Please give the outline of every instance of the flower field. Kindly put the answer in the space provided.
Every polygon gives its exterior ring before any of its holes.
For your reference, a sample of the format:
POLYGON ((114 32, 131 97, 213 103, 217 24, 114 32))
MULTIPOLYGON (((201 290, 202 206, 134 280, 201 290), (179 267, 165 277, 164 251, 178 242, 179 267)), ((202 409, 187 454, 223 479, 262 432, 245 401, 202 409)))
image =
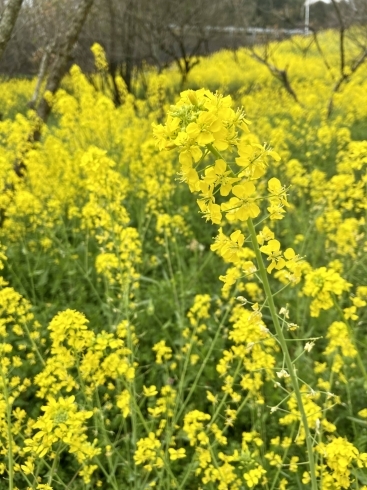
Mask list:
MULTIPOLYGON (((329 31, 319 37, 319 46, 309 38, 297 38, 273 45, 273 64, 286 70, 296 98, 248 50, 224 51, 203 59, 190 73, 187 87, 180 93, 180 75, 172 67, 159 74, 147 67, 145 79, 136 82, 136 97, 128 93, 122 80, 117 80, 123 104, 116 108, 111 97, 103 51, 93 46, 98 74, 89 77, 74 65, 56 95, 45 94, 53 112, 39 142, 29 137, 41 126, 34 112, 27 108, 36 80, 0 80, 0 273, 0 489, 210 490, 277 489, 367 490, 367 87, 367 63, 348 75, 341 89, 333 94, 339 71, 338 39, 329 31)), ((353 45, 348 46, 346 65, 354 58, 353 45)))

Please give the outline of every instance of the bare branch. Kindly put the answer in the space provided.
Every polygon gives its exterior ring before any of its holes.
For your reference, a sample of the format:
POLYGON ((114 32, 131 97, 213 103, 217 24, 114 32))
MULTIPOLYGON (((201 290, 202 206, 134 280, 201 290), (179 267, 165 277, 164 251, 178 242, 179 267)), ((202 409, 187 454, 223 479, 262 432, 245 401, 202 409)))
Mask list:
POLYGON ((258 55, 252 47, 251 49, 251 56, 258 61, 266 66, 272 75, 280 81, 288 93, 290 94, 297 104, 301 105, 295 92, 290 82, 288 75, 287 68, 283 69, 280 69, 273 64, 269 60, 270 56, 266 48, 265 51, 264 58, 258 55))
POLYGON ((367 48, 365 51, 360 54, 359 58, 355 60, 353 64, 350 68, 350 72, 348 75, 344 73, 339 79, 334 86, 331 96, 329 100, 327 114, 330 118, 333 108, 334 97, 337 92, 339 92, 344 84, 348 83, 351 77, 367 59, 367 48))
POLYGON ((339 25, 339 33, 340 55, 340 72, 342 76, 343 76, 345 68, 345 25, 341 12, 337 3, 336 0, 332 0, 332 3, 336 13, 338 19, 339 25))
POLYGON ((36 106, 38 100, 41 87, 43 81, 46 75, 47 70, 54 45, 49 44, 43 51, 42 57, 37 78, 37 81, 35 89, 31 99, 28 104, 30 108, 34 109, 36 106))
POLYGON ((331 68, 323 51, 318 40, 317 32, 314 29, 310 28, 312 32, 313 38, 317 49, 325 65, 325 66, 333 78, 334 78, 331 68))
POLYGON ((20 10, 23 2, 23 0, 9 0, 6 5, 2 14, 0 18, 0 58, 1 58, 8 42, 10 38, 20 10))
MULTIPOLYGON (((335 94, 339 92, 344 85, 349 82, 352 76, 367 59, 367 48, 366 43, 361 43, 358 38, 354 40, 354 45, 359 48, 360 53, 351 61, 349 62, 347 67, 346 54, 346 48, 345 41, 348 27, 357 23, 355 18, 357 11, 356 7, 352 5, 352 11, 347 11, 348 14, 343 13, 336 0, 331 0, 339 23, 339 44, 340 66, 340 75, 334 86, 328 103, 327 112, 328 117, 330 117, 333 110, 335 94)), ((363 17, 360 16, 359 21, 363 23, 363 17)))

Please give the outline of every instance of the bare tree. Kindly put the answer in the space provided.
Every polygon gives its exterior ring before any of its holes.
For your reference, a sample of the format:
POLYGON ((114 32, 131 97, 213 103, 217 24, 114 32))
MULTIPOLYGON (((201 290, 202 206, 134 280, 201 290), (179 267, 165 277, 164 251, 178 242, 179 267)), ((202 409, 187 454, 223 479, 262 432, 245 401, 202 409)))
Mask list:
POLYGON ((1 15, 0 20, 0 58, 2 57, 3 53, 8 42, 10 38, 15 24, 20 10, 23 2, 23 0, 8 0, 1 15))
POLYGON ((301 105, 299 100, 293 87, 290 81, 288 73, 288 67, 280 68, 276 66, 275 62, 272 61, 272 51, 269 43, 265 43, 263 46, 263 53, 261 56, 257 51, 252 45, 249 49, 252 57, 256 60, 265 65, 273 76, 278 80, 279 80, 289 95, 294 99, 296 103, 301 105))
MULTIPOLYGON (((56 55, 50 67, 49 73, 46 84, 45 91, 54 94, 59 87, 60 83, 68 68, 72 51, 74 46, 77 41, 89 11, 91 8, 94 0, 80 0, 76 6, 68 30, 55 48, 56 55)), ((46 99, 43 96, 37 108, 37 114, 43 122, 47 121, 51 109, 46 99)), ((40 130, 37 130, 34 135, 34 140, 39 140, 40 136, 40 130)))
POLYGON ((37 80, 34 92, 29 103, 30 108, 36 108, 42 85, 52 62, 55 58, 56 54, 56 47, 60 44, 60 40, 65 36, 66 26, 71 22, 71 18, 73 11, 74 2, 72 3, 68 0, 61 2, 54 0, 38 0, 27 6, 26 19, 24 19, 31 28, 32 38, 35 48, 34 53, 32 57, 34 64, 38 66, 37 80))
POLYGON ((329 118, 332 113, 334 105, 334 97, 351 79, 356 72, 367 59, 367 6, 365 1, 356 1, 342 5, 335 0, 332 1, 338 24, 339 46, 339 75, 335 82, 328 104, 327 114, 329 118), (348 51, 347 44, 348 40, 350 45, 348 51))
POLYGON ((231 14, 231 24, 234 26, 231 45, 227 47, 233 50, 236 61, 238 61, 237 54, 237 49, 254 41, 252 34, 249 39, 245 32, 245 37, 243 31, 252 25, 253 25, 256 17, 256 10, 257 6, 255 0, 250 0, 246 2, 239 0, 227 0, 227 8, 231 14))
MULTIPOLYGON (((55 55, 50 67, 49 73, 46 84, 45 91, 54 94, 59 87, 61 81, 67 70, 70 60, 70 56, 74 46, 78 39, 81 30, 94 0, 79 0, 75 7, 68 30, 60 39, 58 43, 55 40, 55 55)), ((43 96, 37 108, 37 115, 43 123, 46 123, 51 110, 51 108, 43 96)), ((15 161, 13 167, 14 171, 19 177, 23 177, 26 170, 26 166, 24 162, 24 156, 15 161)), ((33 133, 28 136, 29 141, 39 141, 41 136, 41 125, 33 133)), ((40 72, 44 72, 45 59, 42 58, 41 63, 40 72)))
POLYGON ((181 87, 185 84, 189 73, 199 61, 201 55, 207 53, 213 40, 218 37, 217 26, 231 20, 222 15, 225 11, 224 4, 229 0, 202 0, 198 2, 194 0, 130 0, 96 0, 94 8, 89 18, 81 38, 81 45, 90 46, 94 41, 102 45, 106 52, 110 76, 104 83, 112 93, 113 98, 117 106, 120 102, 116 82, 116 77, 122 77, 125 82, 128 91, 134 91, 134 76, 146 62, 154 64, 160 71, 173 62, 178 68, 181 75, 181 87))
POLYGON ((41 59, 37 76, 37 80, 35 88, 33 94, 29 103, 29 107, 33 109, 36 107, 39 96, 41 89, 42 84, 46 76, 54 46, 50 44, 45 47, 47 48, 41 50, 41 59))
POLYGON ((112 88, 114 100, 116 105, 120 105, 122 101, 120 95, 116 82, 116 77, 121 76, 124 81, 129 92, 133 92, 133 79, 134 67, 141 62, 142 53, 139 47, 141 35, 139 22, 141 3, 139 0, 125 0, 122 2, 107 1, 107 6, 110 25, 110 35, 108 51, 109 71, 113 86, 112 88))
POLYGON ((209 44, 220 32, 219 28, 223 23, 223 18, 224 2, 214 2, 210 0, 188 0, 184 1, 178 0, 158 0, 154 2, 147 2, 145 16, 140 21, 144 27, 142 31, 145 44, 149 47, 151 60, 161 68, 165 67, 170 63, 175 63, 181 75, 181 88, 185 85, 189 72, 199 63, 200 55, 209 52, 209 44))
MULTIPOLYGON (((140 18, 142 17, 143 5, 144 0, 96 0, 79 40, 78 47, 76 54, 79 64, 81 52, 85 53, 95 41, 104 48, 108 64, 108 76, 102 74, 102 87, 110 92, 116 105, 122 104, 121 94, 118 88, 117 77, 122 77, 129 92, 134 92, 134 73, 136 68, 146 57, 147 51, 143 49, 140 18)), ((90 72, 92 68, 91 59, 86 57, 84 53, 84 59, 82 63, 83 68, 86 72, 90 72)))
POLYGON ((280 67, 275 58, 275 54, 279 46, 279 42, 286 37, 290 37, 291 33, 290 29, 299 29, 300 13, 303 0, 252 0, 248 2, 243 2, 240 0, 231 0, 235 10, 236 27, 243 32, 241 45, 247 46, 248 53, 254 59, 265 66, 273 77, 277 79, 290 96, 300 105, 300 102, 290 79, 287 65, 280 67))

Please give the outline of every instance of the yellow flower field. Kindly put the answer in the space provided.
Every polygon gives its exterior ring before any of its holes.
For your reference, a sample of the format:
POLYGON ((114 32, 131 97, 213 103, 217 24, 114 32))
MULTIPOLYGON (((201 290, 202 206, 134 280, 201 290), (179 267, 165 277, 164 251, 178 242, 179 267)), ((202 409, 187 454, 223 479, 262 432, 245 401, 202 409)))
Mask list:
POLYGON ((266 65, 253 58, 249 50, 223 51, 201 60, 190 73, 186 89, 179 94, 180 76, 172 67, 159 74, 147 66, 144 83, 136 79, 136 96, 128 93, 122 79, 117 80, 123 105, 115 107, 108 88, 105 57, 99 46, 93 46, 98 74, 86 76, 74 65, 55 96, 45 95, 53 111, 39 143, 30 137, 41 124, 28 106, 36 80, 0 80, 0 225, 0 387, 0 489, 75 489, 240 490, 250 488, 281 489, 367 489, 367 246, 366 223, 367 197, 367 62, 353 72, 353 61, 358 54, 356 44, 347 43, 346 66, 351 67, 339 91, 332 92, 340 75, 337 35, 328 31, 319 36, 319 47, 306 36, 271 45, 273 67, 286 71, 296 99, 266 65))

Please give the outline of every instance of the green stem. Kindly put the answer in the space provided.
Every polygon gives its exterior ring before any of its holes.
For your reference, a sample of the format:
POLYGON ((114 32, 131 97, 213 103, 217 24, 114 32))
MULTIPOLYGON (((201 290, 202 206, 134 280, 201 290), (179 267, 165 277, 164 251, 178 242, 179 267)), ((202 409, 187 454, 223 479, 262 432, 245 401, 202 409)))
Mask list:
POLYGON ((297 375, 288 350, 287 343, 280 325, 273 298, 272 292, 269 284, 267 272, 265 268, 257 240, 255 228, 251 218, 250 217, 247 221, 253 247, 255 253, 262 282, 267 299, 269 308, 279 343, 282 349, 285 361, 297 401, 298 407, 305 432, 311 479, 311 486, 312 490, 316 490, 318 489, 313 451, 312 438, 309 428, 306 414, 302 399, 302 395, 299 388, 297 375))
MULTIPOLYGON (((280 325, 274 302, 273 295, 270 286, 266 269, 263 262, 262 257, 257 240, 255 228, 252 219, 248 218, 247 223, 250 233, 252 245, 255 253, 261 280, 263 285, 272 319, 278 339, 280 345, 282 349, 286 366, 288 370, 296 398, 301 418, 302 423, 304 427, 306 438, 307 450, 309 458, 309 465, 311 477, 311 486, 312 490, 318 490, 313 451, 312 438, 309 428, 307 418, 302 399, 302 395, 299 388, 297 376, 288 350, 287 343, 280 325)), ((207 148, 216 158, 224 158, 212 144, 208 144, 207 148)))
MULTIPOLYGON (((40 471, 38 471, 38 469, 43 467, 43 464, 50 472, 52 467, 47 461, 46 461, 44 457, 40 459, 40 464, 37 465, 37 470, 35 475, 34 476, 34 481, 37 481, 40 471)), ((57 481, 58 484, 66 488, 66 484, 62 481, 56 472, 53 476, 54 481, 57 481)))
POLYGON ((58 459, 59 455, 62 451, 62 445, 60 441, 56 452, 53 460, 52 467, 51 467, 48 479, 48 485, 51 485, 53 480, 53 477, 57 467, 58 459))
POLYGON ((6 406, 7 432, 8 438, 8 466, 9 484, 8 486, 9 490, 13 490, 14 486, 14 471, 13 450, 12 443, 11 420, 11 407, 9 401, 9 395, 7 385, 7 381, 2 368, 1 363, 0 364, 0 368, 3 386, 3 390, 4 398, 6 406))
POLYGON ((33 305, 36 305, 37 304, 37 300, 35 290, 35 286, 33 276, 33 272, 31 269, 30 262, 28 256, 29 252, 28 250, 25 242, 23 242, 23 246, 25 251, 27 252, 23 255, 25 255, 27 267, 28 274, 29 280, 30 278, 31 285, 32 301, 33 305))
MULTIPOLYGON (((127 382, 127 389, 129 393, 131 402, 135 405, 136 410, 132 409, 131 412, 131 445, 135 453, 136 449, 138 438, 138 426, 137 413, 139 417, 141 415, 140 410, 137 403, 137 397, 135 381, 135 377, 131 382, 127 382)), ((129 303, 129 299, 130 289, 128 284, 123 292, 123 304, 125 316, 127 323, 127 336, 126 338, 127 342, 127 346, 130 352, 128 356, 130 366, 133 366, 135 357, 134 353, 133 332, 131 328, 130 320, 129 303)), ((138 480, 137 469, 136 464, 134 464, 133 469, 133 479, 135 485, 138 480)))
POLYGON ((184 401, 180 399, 182 398, 186 379, 186 374, 189 364, 190 359, 190 355, 194 345, 195 340, 194 340, 197 333, 197 327, 195 327, 192 333, 190 341, 189 347, 186 353, 184 364, 182 371, 180 374, 180 379, 178 389, 177 399, 178 403, 175 403, 174 412, 172 418, 172 424, 173 428, 176 425, 177 421, 176 415, 179 409, 179 407, 184 401))
POLYGON ((223 156, 220 153, 211 143, 206 145, 209 151, 216 157, 220 159, 224 160, 223 156))
MULTIPOLYGON (((150 427, 149 428, 147 419, 144 416, 136 400, 136 396, 132 397, 131 401, 133 409, 132 408, 131 412, 134 413, 134 409, 140 421, 146 432, 146 434, 148 434, 152 431, 152 427, 150 427)), ((129 383, 128 383, 124 385, 128 388, 125 389, 128 389, 129 383)), ((136 445, 137 444, 134 444, 134 449, 136 445)))
MULTIPOLYGON (((273 480, 270 490, 274 490, 280 474, 282 468, 286 460, 289 450, 290 446, 286 447, 284 452, 281 465, 278 467, 277 468, 277 472, 274 477, 273 480)), ((295 424, 292 425, 291 434, 291 439, 293 439, 294 430, 295 428, 295 424)))
POLYGON ((22 473, 22 477, 25 479, 28 484, 28 485, 31 489, 32 486, 32 483, 30 481, 24 473, 22 473))
POLYGON ((170 251, 169 249, 167 235, 165 231, 164 235, 165 237, 165 247, 169 272, 170 277, 172 285, 172 289, 175 303, 176 303, 177 312, 178 316, 179 314, 180 328, 182 327, 181 308, 180 302, 178 294, 176 285, 176 281, 174 275, 171 258, 170 251))
MULTIPOLYGON (((96 400, 99 411, 100 417, 99 417, 101 424, 100 426, 102 430, 104 442, 106 446, 112 446, 111 442, 108 435, 108 432, 105 425, 103 413, 103 410, 99 396, 98 390, 97 388, 96 393, 96 400)), ((110 457, 107 455, 107 465, 109 469, 109 475, 108 480, 111 484, 116 490, 118 489, 118 485, 116 480, 116 476, 114 470, 113 464, 110 457)))
MULTIPOLYGON (((225 392, 225 393, 221 401, 218 405, 208 425, 208 429, 214 424, 216 420, 219 415, 221 410, 225 403, 228 397, 228 392, 225 392)), ((237 376, 239 373, 243 363, 243 359, 239 359, 235 372, 233 376, 233 384, 235 383, 237 376)))
POLYGON ((211 357, 212 352, 215 346, 221 332, 224 324, 230 311, 230 308, 227 308, 224 314, 221 322, 219 325, 214 338, 211 343, 209 349, 205 358, 201 365, 199 370, 192 385, 188 394, 185 400, 182 404, 180 410, 177 414, 176 419, 175 417, 174 424, 178 420, 184 411, 192 396, 196 389, 197 385, 202 373, 211 357))
POLYGON ((30 332, 26 323, 23 324, 23 325, 25 329, 28 336, 28 338, 31 344, 33 349, 36 353, 43 366, 45 366, 45 362, 34 340, 32 337, 30 332))

